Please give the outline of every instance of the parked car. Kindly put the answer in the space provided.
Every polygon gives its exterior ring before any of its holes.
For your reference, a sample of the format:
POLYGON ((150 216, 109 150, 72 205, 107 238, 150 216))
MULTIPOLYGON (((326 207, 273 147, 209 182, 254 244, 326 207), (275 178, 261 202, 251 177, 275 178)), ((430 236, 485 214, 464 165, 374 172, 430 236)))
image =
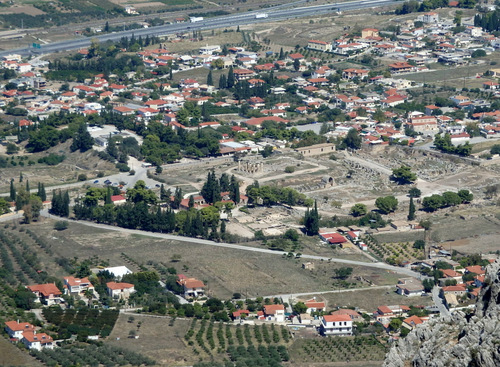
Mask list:
POLYGON ((95 184, 99 183, 99 180, 95 180, 94 183, 95 184))

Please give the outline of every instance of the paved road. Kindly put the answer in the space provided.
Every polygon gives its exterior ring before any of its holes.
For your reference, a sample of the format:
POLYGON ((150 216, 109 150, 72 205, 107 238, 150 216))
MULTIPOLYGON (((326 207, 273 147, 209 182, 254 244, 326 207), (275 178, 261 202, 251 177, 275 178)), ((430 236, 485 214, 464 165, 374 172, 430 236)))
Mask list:
MULTIPOLYGON (((193 244, 197 244, 246 251, 262 253, 282 256, 283 254, 287 255, 287 252, 278 251, 274 251, 267 249, 227 243, 222 243, 196 238, 186 237, 169 234, 157 233, 139 230, 134 230, 86 221, 81 221, 75 220, 74 222, 87 226, 125 233, 134 234, 181 242, 187 242, 193 244)), ((320 260, 351 265, 371 267, 380 269, 412 277, 420 278, 420 274, 409 269, 393 266, 379 262, 366 262, 335 258, 331 258, 322 256, 303 254, 301 258, 316 260, 320 260)), ((50 215, 46 210, 41 212, 42 216, 60 220, 61 218, 56 216, 50 215)))
POLYGON ((432 296, 434 303, 437 307, 439 310, 441 316, 449 317, 451 314, 445 305, 443 299, 439 297, 440 289, 438 286, 434 286, 432 290, 432 296))
MULTIPOLYGON (((208 18, 202 21, 194 23, 184 23, 164 25, 160 26, 106 34, 94 37, 101 42, 112 41, 117 41, 124 37, 155 36, 200 30, 215 29, 257 23, 262 23, 323 14, 333 13, 333 12, 376 7, 398 4, 398 1, 390 0, 357 0, 354 1, 336 4, 328 4, 294 8, 290 9, 280 7, 247 12, 243 13, 218 17, 208 18), (255 18, 256 14, 265 12, 269 16, 266 18, 255 18)), ((51 53, 63 51, 73 50, 90 46, 91 38, 78 38, 44 45, 36 52, 40 53, 51 53)), ((30 55, 33 50, 27 47, 0 52, 0 57, 5 56, 11 53, 16 53, 25 56, 30 55)))

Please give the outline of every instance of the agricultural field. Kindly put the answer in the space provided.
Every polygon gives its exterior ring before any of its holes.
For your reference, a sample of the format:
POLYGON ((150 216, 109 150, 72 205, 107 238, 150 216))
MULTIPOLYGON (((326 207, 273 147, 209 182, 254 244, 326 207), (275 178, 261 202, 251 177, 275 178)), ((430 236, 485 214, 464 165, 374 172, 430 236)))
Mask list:
POLYGON ((291 362, 302 365, 302 363, 327 363, 344 362, 367 361, 365 362, 383 361, 387 348, 382 344, 373 336, 358 336, 354 337, 335 337, 308 339, 296 339, 290 349, 291 362))
POLYGON ((412 262, 425 259, 424 249, 415 248, 413 242, 380 243, 372 237, 367 237, 365 241, 369 247, 369 251, 379 258, 384 260, 389 263, 394 264, 401 264, 407 261, 412 262))
POLYGON ((194 319, 177 319, 166 317, 153 317, 139 314, 131 316, 126 314, 121 314, 113 331, 106 344, 127 349, 140 349, 143 354, 148 355, 162 365, 177 365, 183 363, 193 363, 197 361, 221 360, 228 357, 227 351, 234 353, 233 349, 254 348, 260 352, 262 348, 272 347, 280 350, 285 356, 286 348, 291 344, 291 337, 288 330, 284 326, 260 325, 256 326, 252 325, 238 326, 227 324, 194 319), (163 342, 168 339, 168 343, 163 342))

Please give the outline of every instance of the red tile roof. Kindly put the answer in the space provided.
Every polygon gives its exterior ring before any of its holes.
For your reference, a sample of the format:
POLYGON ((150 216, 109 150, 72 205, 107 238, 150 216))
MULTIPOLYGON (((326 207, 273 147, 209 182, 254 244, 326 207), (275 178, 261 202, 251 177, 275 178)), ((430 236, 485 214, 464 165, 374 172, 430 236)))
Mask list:
POLYGON ((284 311, 285 309, 283 305, 279 304, 275 305, 274 304, 272 305, 265 305, 264 307, 264 311, 266 315, 273 315, 278 311, 284 311))
POLYGON ((8 321, 6 322, 5 323, 6 327, 13 331, 32 331, 36 328, 31 324, 26 322, 19 323, 21 322, 15 321, 8 321))
POLYGON ((44 284, 28 286, 26 287, 31 291, 36 293, 40 293, 42 296, 47 297, 51 295, 57 296, 62 294, 62 292, 57 288, 55 284, 51 283, 47 284, 44 284))
POLYGON ((323 317, 326 322, 335 322, 348 321, 352 321, 349 315, 324 315, 323 317))
POLYGON ((106 283, 107 288, 108 288, 112 290, 126 289, 133 288, 134 286, 133 284, 127 283, 107 282, 109 283, 106 283))

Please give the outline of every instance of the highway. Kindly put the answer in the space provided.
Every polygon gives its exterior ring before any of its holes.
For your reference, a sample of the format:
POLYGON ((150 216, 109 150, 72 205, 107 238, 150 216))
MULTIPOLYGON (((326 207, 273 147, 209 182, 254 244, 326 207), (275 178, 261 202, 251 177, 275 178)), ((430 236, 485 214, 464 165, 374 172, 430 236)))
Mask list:
MULTIPOLYGON (((300 7, 296 7, 291 9, 281 6, 231 15, 209 18, 193 23, 181 23, 131 30, 99 35, 91 38, 84 37, 53 43, 42 45, 41 49, 37 49, 35 53, 50 53, 74 50, 90 46, 91 39, 96 39, 102 43, 108 41, 117 41, 124 37, 132 37, 161 36, 163 35, 201 30, 213 29, 258 23, 263 23, 310 16, 314 16, 342 11, 355 10, 359 9, 393 5, 398 3, 398 1, 392 0, 358 0, 348 2, 300 7), (268 14, 268 18, 254 18, 258 13, 264 13, 268 14)), ((33 53, 33 49, 29 48, 20 48, 0 52, 0 57, 13 53, 21 54, 23 56, 27 56, 33 53)))

